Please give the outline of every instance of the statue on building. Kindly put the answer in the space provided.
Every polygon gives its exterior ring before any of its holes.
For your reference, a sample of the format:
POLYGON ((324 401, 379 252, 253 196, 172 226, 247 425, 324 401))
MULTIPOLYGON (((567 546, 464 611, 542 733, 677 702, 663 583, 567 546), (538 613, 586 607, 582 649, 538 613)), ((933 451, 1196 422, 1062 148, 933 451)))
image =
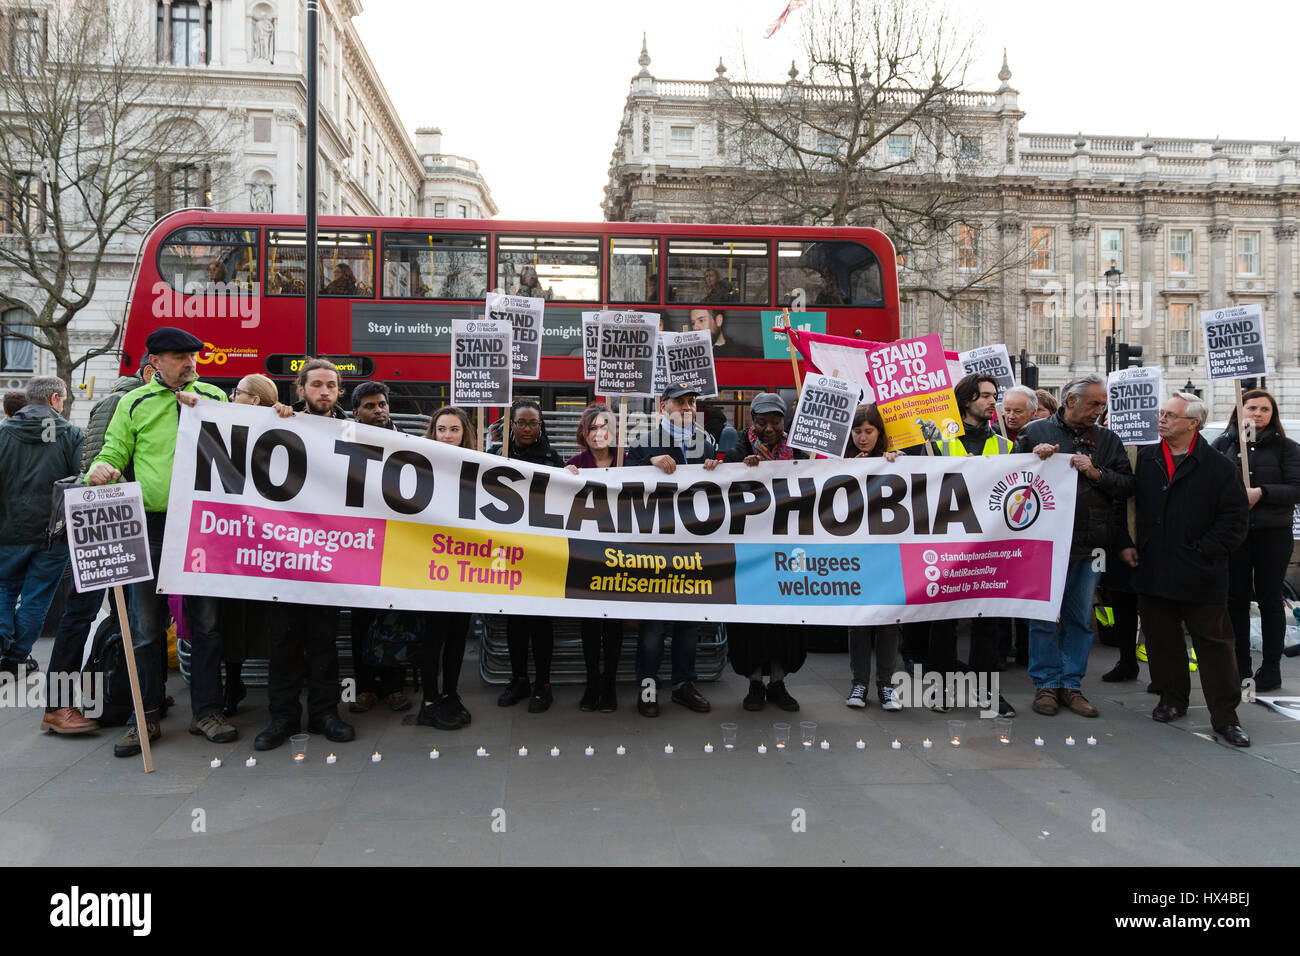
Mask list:
POLYGON ((251 61, 264 60, 270 63, 274 64, 275 40, 275 18, 267 15, 257 15, 252 18, 252 46, 251 61))
POLYGON ((266 183, 253 183, 250 188, 250 208, 253 213, 273 213, 273 200, 272 187, 266 183))

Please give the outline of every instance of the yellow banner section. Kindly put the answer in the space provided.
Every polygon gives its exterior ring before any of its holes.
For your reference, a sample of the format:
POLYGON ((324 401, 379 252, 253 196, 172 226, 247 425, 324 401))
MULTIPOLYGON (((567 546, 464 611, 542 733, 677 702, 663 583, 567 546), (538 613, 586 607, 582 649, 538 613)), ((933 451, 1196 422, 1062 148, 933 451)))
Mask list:
POLYGON ((566 538, 440 526, 388 520, 385 534, 381 585, 386 587, 490 595, 513 595, 564 598, 568 563, 568 542, 566 538))
POLYGON ((929 431, 934 441, 952 440, 964 432, 961 415, 953 390, 947 389, 903 398, 890 402, 882 402, 878 406, 886 432, 889 450, 899 450, 921 444, 927 440, 924 432, 929 431))

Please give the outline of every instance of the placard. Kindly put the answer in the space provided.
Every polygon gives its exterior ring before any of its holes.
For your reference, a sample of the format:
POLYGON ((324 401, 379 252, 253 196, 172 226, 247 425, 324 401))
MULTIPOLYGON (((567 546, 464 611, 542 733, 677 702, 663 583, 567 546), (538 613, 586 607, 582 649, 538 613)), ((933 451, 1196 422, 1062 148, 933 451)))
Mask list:
POLYGON ((486 317, 491 320, 509 322, 513 329, 512 346, 512 373, 514 378, 526 380, 536 380, 540 378, 540 363, 542 351, 544 298, 524 297, 489 292, 486 297, 486 317))
POLYGON ((599 313, 598 323, 599 341, 598 361, 595 390, 597 394, 608 396, 653 397, 659 316, 651 313, 606 311, 599 313))
POLYGON ((683 386, 692 390, 701 398, 711 398, 717 396, 716 374, 710 332, 698 331, 660 334, 659 339, 660 352, 664 355, 666 366, 666 383, 683 386))
POLYGON ((847 380, 823 375, 813 375, 805 378, 787 441, 791 447, 833 458, 842 458, 850 436, 852 421, 860 392, 859 386, 847 380))
POLYGON ((74 585, 79 593, 151 580, 153 576, 141 487, 137 481, 91 487, 79 486, 67 489, 64 496, 65 519, 74 585))
POLYGON ((507 407, 512 402, 512 327, 507 322, 487 320, 452 320, 451 404, 464 407, 507 407))
POLYGON ((815 369, 830 373, 834 377, 843 378, 859 386, 860 390, 858 401, 864 403, 874 403, 874 394, 869 382, 867 351, 861 347, 834 345, 812 340, 807 345, 815 369))
POLYGON ((668 384, 668 375, 667 362, 663 342, 663 334, 662 329, 657 343, 653 387, 654 394, 661 397, 668 384))
POLYGON ((998 389, 997 399, 998 405, 1002 403, 1005 391, 1016 384, 1007 347, 1003 344, 994 344, 959 353, 959 362, 963 376, 975 373, 993 375, 997 381, 998 389))
POLYGON ((584 364, 584 380, 595 382, 598 360, 598 350, 599 344, 598 321, 599 312, 593 311, 582 311, 581 318, 584 364))
POLYGON ((1262 308, 1257 304, 1204 311, 1201 314, 1206 352, 1208 377, 1212 380, 1226 380, 1266 376, 1267 369, 1262 308))
POLYGON ((1106 427, 1116 434, 1124 445, 1144 445, 1157 443, 1161 440, 1157 430, 1163 383, 1162 370, 1158 367, 1136 367, 1110 372, 1107 384, 1107 416, 1106 427))
POLYGON ((932 335, 889 343, 868 352, 870 380, 886 431, 888 450, 896 450, 932 441, 952 440, 964 433, 964 428, 949 376, 948 363, 939 335, 932 335))

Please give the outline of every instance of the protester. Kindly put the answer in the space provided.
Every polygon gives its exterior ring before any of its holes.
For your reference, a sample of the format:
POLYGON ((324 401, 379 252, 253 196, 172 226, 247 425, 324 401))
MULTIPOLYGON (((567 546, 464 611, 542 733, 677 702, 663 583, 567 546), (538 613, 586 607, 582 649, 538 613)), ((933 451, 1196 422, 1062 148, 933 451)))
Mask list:
POLYGON ((1038 407, 1034 414, 1034 418, 1046 418, 1056 413, 1059 407, 1058 401, 1051 393, 1044 389, 1040 388, 1035 391, 1035 395, 1038 401, 1038 407))
MULTIPOLYGON (((130 622, 148 736, 151 741, 160 737, 159 719, 165 694, 164 663, 169 612, 165 595, 158 593, 157 581, 181 404, 192 404, 200 398, 223 402, 227 399, 220 390, 197 379, 197 353, 205 347, 202 341, 184 330, 165 326, 153 331, 145 341, 150 363, 156 371, 149 382, 121 396, 106 431, 103 444, 86 477, 91 486, 117 481, 129 469, 142 490, 154 578, 131 585, 130 622)), ((212 597, 185 597, 184 610, 191 634, 191 732, 215 743, 231 743, 239 733, 222 715, 221 644, 217 629, 217 603, 212 597)), ((140 729, 133 721, 114 745, 115 756, 126 757, 140 753, 140 729)))
MULTIPOLYGON (((1256 691, 1273 691, 1283 686, 1280 668, 1286 625, 1281 592, 1293 550, 1292 528, 1294 508, 1300 501, 1300 445, 1285 435, 1274 396, 1265 389, 1250 389, 1242 395, 1242 409, 1248 425, 1247 459, 1250 472, 1250 485, 1246 490, 1249 507, 1249 531, 1244 543, 1232 552, 1229 559, 1229 614, 1235 637, 1238 672, 1243 678, 1251 673, 1249 608, 1253 596, 1260 609, 1262 640, 1262 663, 1254 678, 1256 691)), ((1241 456, 1236 407, 1225 431, 1212 446, 1236 465, 1236 474, 1241 475, 1241 456)))
MULTIPOLYGON (((405 675, 401 667, 386 667, 369 664, 364 657, 367 634, 379 614, 375 608, 358 607, 351 609, 351 622, 352 657, 356 687, 356 699, 349 704, 349 713, 366 713, 382 699, 391 711, 398 712, 409 710, 413 704, 403 692, 405 675)), ((394 429, 390 416, 390 390, 385 383, 371 380, 363 382, 353 390, 352 399, 355 420, 359 423, 390 430, 394 429)))
MULTIPOLYGON (((553 650, 553 634, 552 621, 550 617, 507 614, 507 640, 512 668, 512 679, 498 699, 498 706, 510 706, 529 698, 528 712, 535 713, 545 712, 553 702, 550 673, 553 650), (527 667, 529 645, 534 653, 535 681, 530 686, 527 667)), ((514 402, 511 407, 509 457, 524 462, 552 467, 563 467, 563 462, 550 444, 540 407, 534 400, 522 399, 514 402)), ((496 446, 488 452, 501 454, 501 446, 496 446)))
POLYGON ((1133 494, 1134 479, 1123 444, 1113 432, 1095 423, 1107 401, 1106 380, 1093 373, 1068 383, 1062 390, 1063 403, 1053 417, 1034 421, 1023 429, 1015 447, 1018 453, 1035 453, 1044 461, 1063 450, 1071 456, 1070 465, 1078 472, 1073 532, 1070 544, 1069 561, 1059 621, 1030 620, 1029 627, 1029 674, 1036 688, 1033 709, 1043 715, 1055 715, 1062 705, 1085 717, 1098 717, 1098 711, 1081 692, 1093 635, 1094 600, 1106 550, 1125 534, 1125 500, 1133 494))
MULTIPOLYGON (((714 470, 718 464, 716 445, 696 415, 696 392, 681 384, 669 382, 661 396, 662 415, 656 428, 640 438, 626 453, 625 463, 630 466, 654 465, 666 474, 673 474, 679 465, 702 464, 706 470, 714 470)), ((666 638, 671 632, 671 700, 699 713, 709 712, 712 706, 696 687, 696 659, 699 624, 692 621, 643 620, 639 625, 636 667, 638 687, 642 689, 638 696, 638 712, 649 719, 659 715, 657 692, 647 694, 650 681, 656 689, 666 638)))
MULTIPOLYGON (((356 730, 337 714, 340 700, 338 646, 339 609, 331 604, 277 603, 270 633, 270 657, 268 661, 268 693, 271 721, 253 742, 256 750, 273 750, 301 730, 301 693, 305 684, 307 691, 308 733, 321 734, 334 743, 354 740, 356 730)), ((346 417, 338 406, 342 379, 332 361, 312 357, 303 363, 296 383, 299 402, 294 409, 305 414, 342 419, 346 417)))
POLYGON ((1017 439, 1018 433, 1031 421, 1037 418, 1039 402, 1034 390, 1022 385, 1016 385, 1006 390, 1003 396, 1003 419, 1007 438, 1013 442, 1017 439))
POLYGON ((1162 442, 1139 449, 1136 462, 1136 547, 1124 531, 1120 557, 1136 570, 1135 581, 1152 682, 1160 699, 1151 716, 1158 722, 1169 722, 1187 715, 1191 688, 1183 628, 1190 634, 1213 730, 1233 746, 1248 747, 1250 740, 1239 724, 1236 708, 1242 698, 1227 607, 1230 555, 1245 541, 1248 532, 1249 504, 1239 473, 1229 461, 1198 436, 1207 418, 1207 408, 1194 393, 1176 393, 1162 405, 1158 427, 1162 442))
MULTIPOLYGON (((883 711, 899 711, 903 709, 891 681, 896 669, 900 633, 898 624, 868 626, 849 626, 847 635, 852 684, 845 705, 855 708, 867 707, 867 689, 871 681, 872 649, 875 655, 877 696, 883 711)), ((896 461, 899 452, 886 450, 885 426, 878 409, 873 403, 857 406, 851 425, 850 439, 843 455, 847 458, 883 458, 891 464, 896 461)))
MULTIPOLYGON (((581 622, 581 636, 586 672, 586 687, 578 709, 587 712, 613 712, 617 707, 615 687, 623 640, 623 619, 599 618, 583 618, 581 622), (600 664, 602 648, 604 653, 605 669, 602 675, 600 664)), ((610 407, 603 403, 591 403, 583 412, 576 430, 575 440, 581 451, 570 458, 566 464, 568 471, 578 475, 581 468, 610 468, 617 460, 617 448, 611 443, 615 420, 610 407)))
POLYGON ((3 400, 3 410, 5 419, 11 418, 22 408, 28 403, 25 392, 21 390, 12 390, 4 393, 3 400))
MULTIPOLYGON (((998 385, 996 378, 989 374, 972 373, 959 380, 954 387, 955 399, 963 417, 964 432, 959 438, 938 442, 937 451, 944 456, 994 455, 1010 453, 1013 443, 992 430, 990 423, 995 418, 998 385)), ((946 673, 967 670, 990 674, 998 670, 999 631, 1004 627, 1003 619, 982 615, 969 620, 969 663, 961 662, 957 656, 957 618, 932 621, 926 663, 928 669, 946 673)), ((1004 717, 1016 717, 1016 710, 999 694, 998 713, 1004 717)), ((934 709, 945 712, 950 706, 946 700, 934 709)))
MULTIPOLYGON (((458 683, 466 650, 466 638, 471 622, 470 613, 455 611, 429 612, 425 615, 420 663, 420 678, 423 689, 423 699, 417 718, 417 724, 448 730, 456 730, 471 723, 471 715, 465 707, 458 693, 458 683), (441 676, 441 694, 438 686, 441 676)), ((456 406, 444 406, 435 411, 426 429, 425 437, 457 447, 474 450, 478 446, 469 414, 456 406)))
MULTIPOLYGON (((61 417, 67 397, 67 387, 58 377, 36 376, 29 381, 25 394, 26 404, 0 427, 0 534, 0 671, 17 678, 28 673, 27 663, 68 562, 67 539, 46 540, 53 507, 52 487, 56 480, 76 475, 85 433, 61 417)), ((96 728, 71 707, 61 708, 59 716, 42 722, 42 729, 77 733, 96 728)))
MULTIPOLYGON (((789 712, 799 711, 799 703, 785 688, 785 676, 799 670, 807 656, 806 639, 803 629, 767 622, 732 622, 728 626, 728 655, 734 670, 749 681, 749 690, 743 701, 744 710, 760 711, 767 700, 789 712), (769 675, 769 683, 765 686, 762 681, 763 674, 769 675)), ((750 427, 741 434, 739 442, 725 456, 725 462, 743 462, 750 467, 758 467, 762 462, 806 459, 808 454, 790 446, 786 440, 785 426, 786 410, 784 400, 774 393, 760 392, 750 403, 750 427)))

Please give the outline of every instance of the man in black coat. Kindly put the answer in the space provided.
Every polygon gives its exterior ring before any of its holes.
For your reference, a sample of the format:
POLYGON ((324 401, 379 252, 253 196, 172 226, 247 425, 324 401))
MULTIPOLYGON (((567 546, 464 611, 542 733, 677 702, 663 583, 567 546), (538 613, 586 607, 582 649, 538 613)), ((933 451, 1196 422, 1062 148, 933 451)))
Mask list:
POLYGON ((1183 632, 1184 624, 1191 636, 1213 729, 1233 746, 1249 747, 1249 738, 1239 725, 1235 707, 1240 703, 1240 684, 1227 608, 1228 558, 1247 536, 1248 503, 1244 487, 1232 464, 1198 436, 1208 414, 1205 405, 1193 394, 1177 393, 1163 404, 1159 419, 1160 444, 1142 447, 1136 459, 1136 548, 1124 530, 1120 558, 1136 569, 1134 576, 1153 685, 1160 698, 1152 718, 1165 723, 1185 716, 1189 704, 1190 682, 1183 632))

